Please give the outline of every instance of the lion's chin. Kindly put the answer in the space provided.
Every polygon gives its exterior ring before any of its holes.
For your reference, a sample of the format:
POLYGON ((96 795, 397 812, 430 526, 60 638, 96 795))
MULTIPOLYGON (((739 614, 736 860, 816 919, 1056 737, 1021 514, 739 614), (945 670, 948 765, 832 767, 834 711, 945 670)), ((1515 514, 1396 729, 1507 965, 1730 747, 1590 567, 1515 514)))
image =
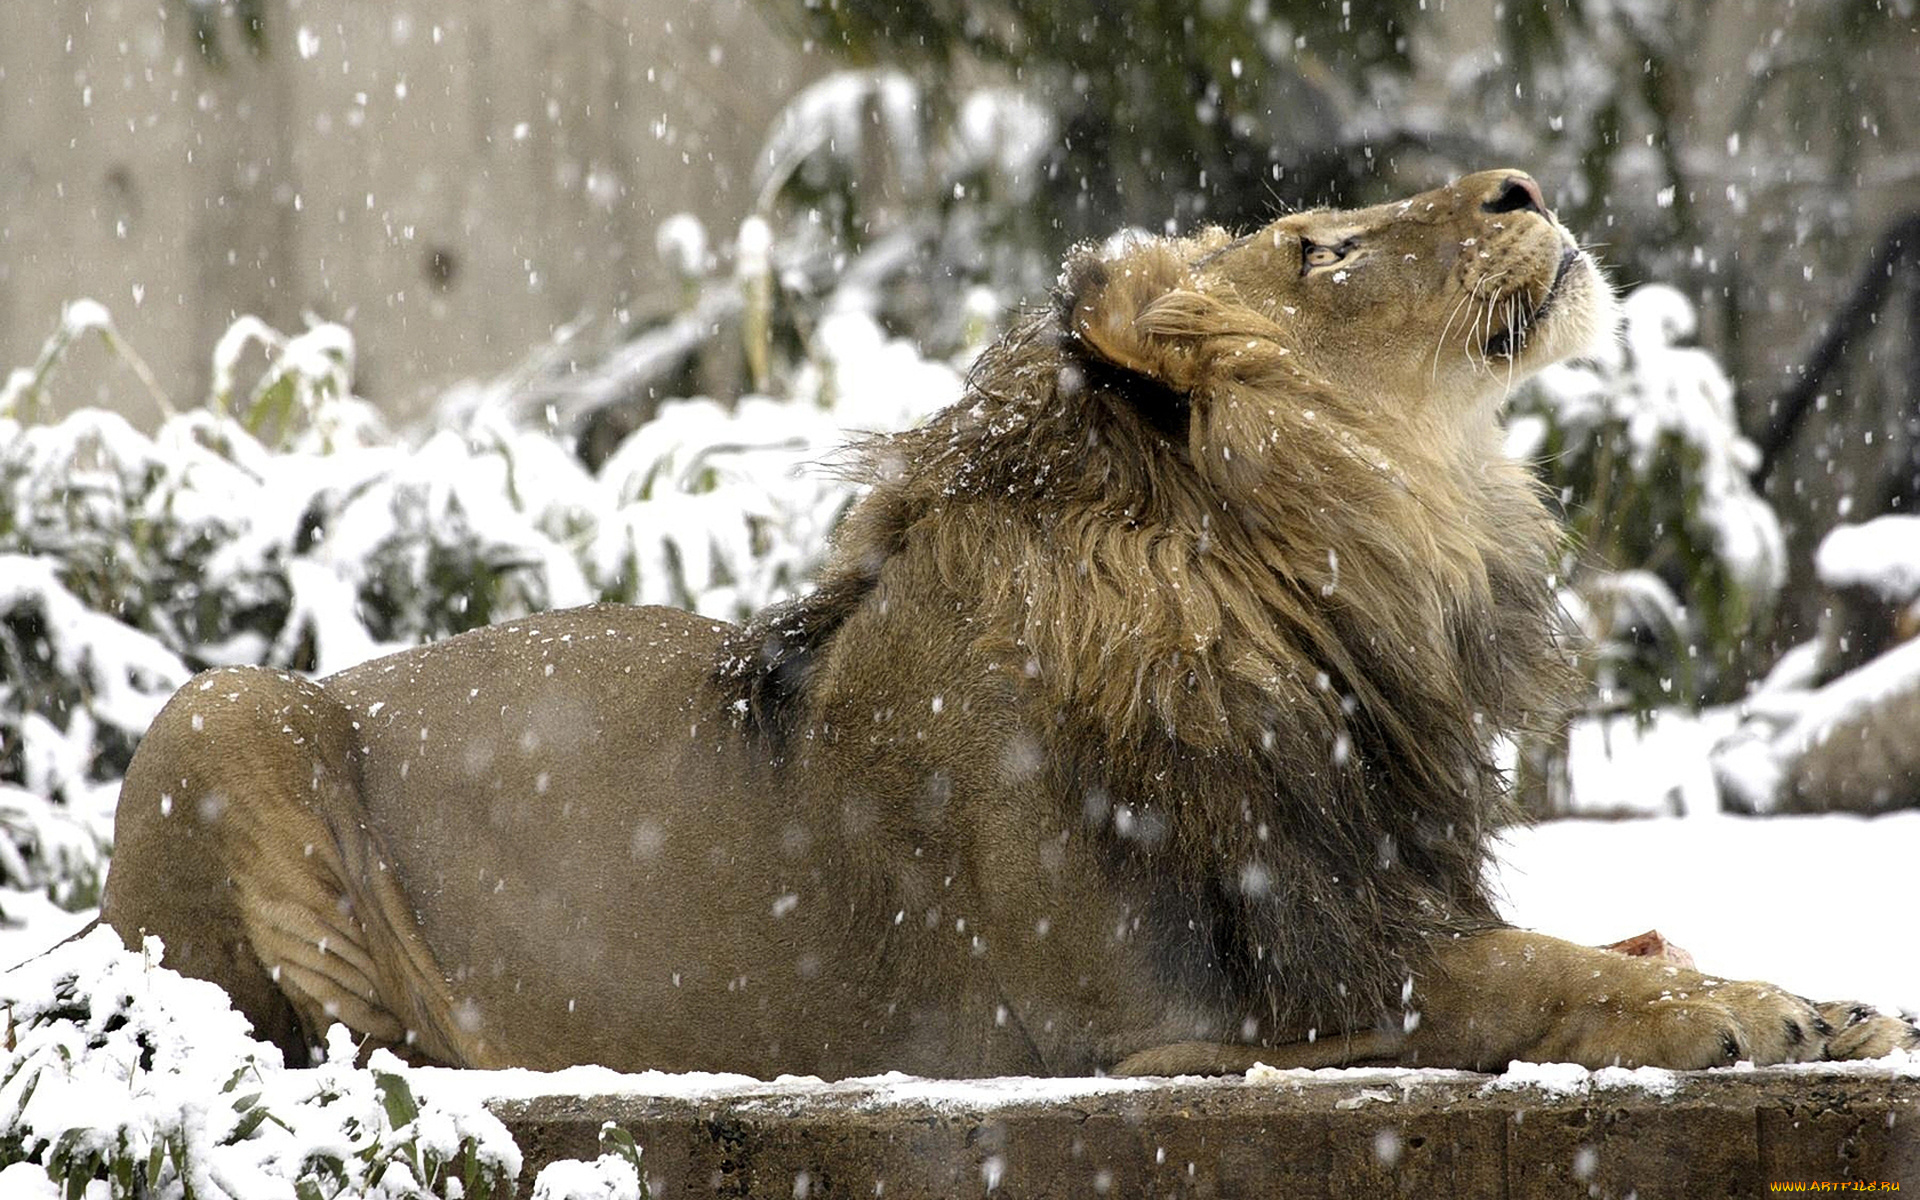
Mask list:
POLYGON ((1619 308, 1611 286, 1590 254, 1569 244, 1543 300, 1530 312, 1522 315, 1510 326, 1495 333, 1482 348, 1488 363, 1503 362, 1529 373, 1561 360, 1593 355, 1616 338, 1620 319, 1619 308))

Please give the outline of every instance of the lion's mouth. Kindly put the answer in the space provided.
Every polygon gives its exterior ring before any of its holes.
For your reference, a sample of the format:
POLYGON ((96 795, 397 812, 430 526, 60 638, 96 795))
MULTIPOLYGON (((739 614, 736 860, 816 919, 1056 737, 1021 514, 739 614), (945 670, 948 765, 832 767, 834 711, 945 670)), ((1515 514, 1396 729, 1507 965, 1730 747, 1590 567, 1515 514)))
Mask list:
POLYGON ((1513 357, 1523 350, 1530 334, 1551 312, 1561 293, 1563 284, 1580 254, 1576 247, 1568 246, 1563 251, 1554 277, 1539 304, 1529 311, 1522 312, 1508 327, 1497 332, 1484 344, 1484 354, 1487 359, 1513 357))

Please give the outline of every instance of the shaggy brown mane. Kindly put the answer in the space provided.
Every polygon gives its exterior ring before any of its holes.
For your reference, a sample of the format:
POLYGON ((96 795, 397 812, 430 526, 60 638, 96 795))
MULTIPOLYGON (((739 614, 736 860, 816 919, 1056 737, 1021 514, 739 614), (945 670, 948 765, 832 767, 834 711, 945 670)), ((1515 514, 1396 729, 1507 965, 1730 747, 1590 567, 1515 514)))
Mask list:
POLYGON ((1226 297, 1179 289, 1186 266, 1164 248, 1134 257, 1123 287, 1089 250, 1071 260, 1054 307, 1028 317, 976 362, 963 400, 922 427, 865 446, 869 494, 849 516, 818 591, 769 612, 732 640, 720 673, 774 740, 808 725, 807 677, 832 650, 832 637, 899 557, 918 561, 975 610, 976 647, 1041 692, 1057 719, 1044 748, 1052 794, 1082 798, 1089 822, 1124 813, 1112 830, 1112 870, 1171 873, 1168 906, 1183 917, 1167 958, 1219 961, 1255 1013, 1334 1026, 1379 1009, 1403 985, 1417 938, 1494 919, 1481 877, 1488 833, 1507 815, 1492 739, 1559 711, 1570 683, 1548 619, 1559 534, 1523 469, 1499 459, 1449 463, 1411 443, 1393 417, 1300 371, 1282 330, 1226 297), (1325 967, 1332 946, 1347 960, 1337 979, 1325 967), (1124 334, 1095 347, 1088 328, 1124 334))

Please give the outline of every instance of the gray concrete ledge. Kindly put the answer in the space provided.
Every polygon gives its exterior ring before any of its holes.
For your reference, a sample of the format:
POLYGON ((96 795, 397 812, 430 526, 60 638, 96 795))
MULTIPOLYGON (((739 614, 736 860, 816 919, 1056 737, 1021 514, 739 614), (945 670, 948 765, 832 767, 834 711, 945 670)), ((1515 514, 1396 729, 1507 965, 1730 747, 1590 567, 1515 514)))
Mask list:
POLYGON ((654 1196, 843 1197, 1227 1197, 1407 1196, 1480 1198, 1768 1196, 1770 1181, 1884 1181, 1920 1193, 1920 1067, 1854 1064, 1688 1073, 1526 1071, 1502 1077, 1443 1071, 1278 1072, 1252 1079, 937 1082, 901 1079, 777 1083, 674 1095, 546 1096, 488 1101, 527 1155, 522 1195, 538 1168, 557 1158, 594 1158, 600 1123, 618 1121, 640 1142, 654 1196))

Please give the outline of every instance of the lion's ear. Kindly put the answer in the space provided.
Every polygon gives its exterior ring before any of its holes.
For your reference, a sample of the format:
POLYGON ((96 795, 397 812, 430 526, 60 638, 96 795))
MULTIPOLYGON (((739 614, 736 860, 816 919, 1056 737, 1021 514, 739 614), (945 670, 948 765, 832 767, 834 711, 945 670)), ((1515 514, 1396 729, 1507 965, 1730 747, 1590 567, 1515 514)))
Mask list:
POLYGON ((1256 489, 1270 473, 1274 447, 1291 439, 1321 436, 1310 427, 1313 404, 1297 422, 1290 400, 1312 385, 1293 358, 1283 328, 1242 302, 1232 288, 1208 287, 1196 279, 1192 261, 1223 243, 1225 233, 1210 231, 1194 239, 1152 241, 1105 260, 1088 250, 1069 260, 1060 297, 1062 319, 1089 362, 1127 372, 1145 383, 1117 388, 1152 426, 1188 445, 1195 468, 1230 493, 1256 489))
POLYGON ((1148 310, 1167 297, 1192 290, 1193 280, 1182 243, 1158 241, 1141 244, 1111 259, 1103 259, 1090 247, 1070 257, 1064 272, 1060 307, 1067 330, 1095 359, 1155 381, 1180 392, 1190 391, 1196 380, 1192 340, 1169 335, 1148 317, 1148 310))

